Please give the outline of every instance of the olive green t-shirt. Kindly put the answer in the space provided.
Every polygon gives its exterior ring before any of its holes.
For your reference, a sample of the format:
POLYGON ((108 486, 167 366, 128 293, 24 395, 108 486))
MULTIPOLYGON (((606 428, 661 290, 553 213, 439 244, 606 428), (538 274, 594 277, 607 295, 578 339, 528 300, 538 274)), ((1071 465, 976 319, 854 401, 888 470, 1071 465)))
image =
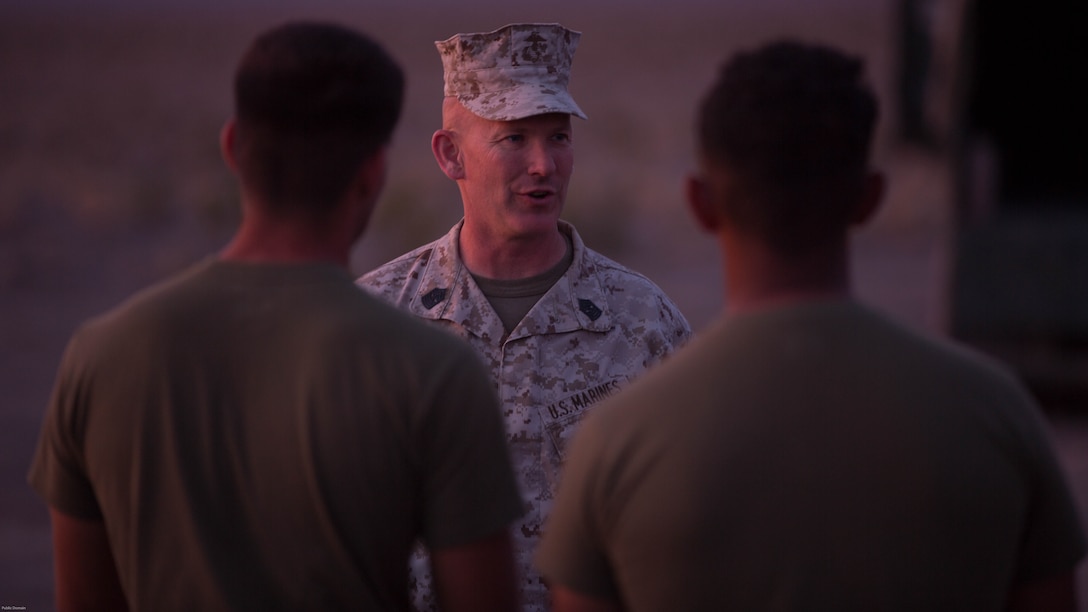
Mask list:
POLYGON ((417 537, 433 548, 461 545, 503 529, 523 511, 505 444, 503 425, 492 385, 475 352, 452 336, 430 328, 359 290, 345 270, 325 264, 263 265, 209 260, 131 300, 79 329, 66 350, 29 478, 51 507, 73 516, 104 520, 125 592, 135 610, 284 610, 401 609, 407 606, 407 567, 410 548, 417 537))
POLYGON ((780 307, 728 318, 707 330, 671 359, 607 401, 585 419, 569 453, 560 490, 535 561, 547 579, 580 592, 624 602, 630 610, 827 610, 950 611, 1003 609, 1013 583, 1070 571, 1085 552, 1084 534, 1036 404, 1010 375, 988 360, 938 340, 927 339, 858 304, 847 301, 827 301, 780 307))

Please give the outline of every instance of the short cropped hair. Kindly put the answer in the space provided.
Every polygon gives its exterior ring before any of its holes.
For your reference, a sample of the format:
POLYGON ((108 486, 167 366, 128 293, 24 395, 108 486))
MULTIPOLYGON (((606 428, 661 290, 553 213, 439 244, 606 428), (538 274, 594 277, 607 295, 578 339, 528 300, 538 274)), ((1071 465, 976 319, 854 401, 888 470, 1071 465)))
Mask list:
POLYGON ((859 197, 866 172, 878 109, 875 95, 863 78, 863 61, 828 47, 786 40, 772 43, 752 51, 740 53, 722 66, 718 79, 702 101, 697 120, 697 138, 700 156, 708 168, 725 167, 733 178, 742 197, 729 199, 727 216, 738 226, 788 250, 805 247, 848 228, 854 198, 859 197))
POLYGON ((290 22, 259 35, 240 60, 234 81, 237 158, 242 182, 262 197, 269 209, 280 212, 320 213, 333 207, 341 199, 362 162, 389 142, 401 112, 405 80, 401 68, 378 43, 355 31, 328 23, 290 22))

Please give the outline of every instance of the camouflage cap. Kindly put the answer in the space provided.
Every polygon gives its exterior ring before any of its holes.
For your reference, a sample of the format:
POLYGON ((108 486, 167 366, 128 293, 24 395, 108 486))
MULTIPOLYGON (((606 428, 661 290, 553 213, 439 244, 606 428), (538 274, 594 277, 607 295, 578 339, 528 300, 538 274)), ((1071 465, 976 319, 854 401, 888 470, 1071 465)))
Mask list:
POLYGON ((509 24, 489 33, 463 33, 435 43, 440 53, 444 69, 444 92, 446 97, 456 97, 466 109, 485 119, 507 121, 547 113, 566 113, 587 119, 567 90, 572 60, 581 35, 558 24, 509 24))

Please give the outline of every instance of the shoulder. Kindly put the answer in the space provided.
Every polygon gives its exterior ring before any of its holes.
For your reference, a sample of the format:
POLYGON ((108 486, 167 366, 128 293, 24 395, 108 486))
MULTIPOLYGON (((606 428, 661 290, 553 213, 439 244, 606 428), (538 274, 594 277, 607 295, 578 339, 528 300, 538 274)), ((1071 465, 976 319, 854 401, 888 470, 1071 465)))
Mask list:
POLYGON ((660 288, 645 275, 626 266, 590 248, 586 248, 584 252, 584 267, 593 269, 602 281, 613 287, 620 288, 624 287, 643 288, 664 295, 660 288))
POLYGON ((405 253, 357 277, 356 284, 367 289, 375 289, 390 285, 402 285, 410 275, 412 270, 428 264, 434 254, 438 241, 421 246, 405 253))
POLYGON ((574 260, 571 267, 576 282, 594 281, 600 284, 602 290, 619 300, 629 299, 641 293, 675 307, 663 291, 645 275, 626 266, 587 246, 575 227, 568 223, 560 223, 560 231, 570 239, 574 250, 574 260))
POLYGON ((349 282, 344 292, 344 301, 329 313, 327 325, 317 323, 329 342, 372 347, 385 355, 415 362, 426 362, 434 366, 443 361, 453 364, 475 354, 468 345, 449 332, 420 319, 397 305, 394 292, 383 296, 384 287, 370 287, 357 280, 354 285, 349 282))
POLYGON ((356 284, 367 292, 395 305, 404 306, 410 301, 422 283, 431 281, 439 286, 448 286, 456 276, 460 267, 456 246, 457 226, 449 234, 437 240, 414 249, 358 277, 356 284))
POLYGON ((579 275, 582 280, 595 279, 614 316, 629 318, 640 325, 650 322, 655 322, 679 335, 682 341, 691 335, 690 325, 675 303, 660 287, 645 275, 591 249, 586 248, 583 253, 582 261, 575 264, 580 266, 579 275))
POLYGON ((1005 364, 988 354, 960 341, 913 328, 883 313, 856 303, 854 317, 848 325, 861 341, 864 334, 881 341, 890 357, 898 356, 905 360, 913 360, 920 364, 928 364, 928 371, 946 372, 950 380, 970 381, 982 388, 998 389, 1002 394, 1026 395, 1023 384, 1015 373, 1005 364))
POLYGON ((136 328, 143 325, 153 325, 162 320, 171 317, 172 313, 185 307, 187 303, 203 294, 208 269, 213 265, 213 261, 209 259, 198 263, 181 272, 140 289, 128 296, 116 305, 85 320, 76 331, 75 337, 87 341, 91 338, 106 337, 123 333, 127 329, 136 328))
POLYGON ((1051 451, 1047 450, 1048 427, 1040 405, 1020 376, 1006 364, 970 345, 909 326, 881 312, 856 304, 853 319, 840 321, 837 335, 845 340, 841 344, 849 343, 848 354, 829 351, 829 359, 850 359, 856 371, 865 370, 868 387, 895 392, 902 398, 910 398, 940 418, 947 431, 970 432, 970 439, 1001 448, 1006 456, 1031 464, 1051 451))

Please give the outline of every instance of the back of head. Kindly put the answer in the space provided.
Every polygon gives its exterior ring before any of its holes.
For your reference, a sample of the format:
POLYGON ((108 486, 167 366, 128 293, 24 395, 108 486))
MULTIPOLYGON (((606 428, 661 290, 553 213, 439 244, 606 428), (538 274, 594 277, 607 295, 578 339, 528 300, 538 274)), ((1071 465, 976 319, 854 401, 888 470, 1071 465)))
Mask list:
POLYGON ((389 142, 400 114, 404 87, 403 71, 378 43, 355 31, 332 24, 293 21, 260 35, 243 56, 235 73, 236 159, 242 182, 274 212, 319 213, 334 206, 344 194, 361 163, 389 142))
POLYGON ((697 128, 699 154, 708 173, 727 172, 731 193, 722 201, 731 224, 740 230, 757 236, 784 252, 798 252, 844 235, 862 192, 877 113, 877 99, 863 79, 863 62, 827 47, 783 40, 734 57, 722 67, 719 77, 701 104, 697 128))

